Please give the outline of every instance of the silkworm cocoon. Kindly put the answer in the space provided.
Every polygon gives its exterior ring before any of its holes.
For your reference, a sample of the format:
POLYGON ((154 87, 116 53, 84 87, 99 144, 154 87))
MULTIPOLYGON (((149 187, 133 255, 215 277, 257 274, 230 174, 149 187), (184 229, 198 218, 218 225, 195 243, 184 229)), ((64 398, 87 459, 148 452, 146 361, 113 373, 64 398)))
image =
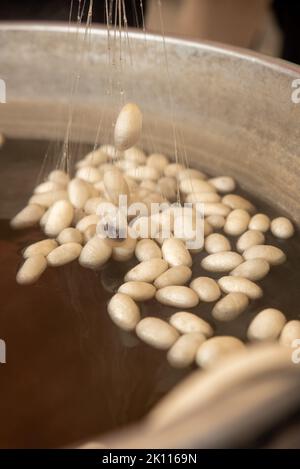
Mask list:
POLYGON ((142 216, 137 218, 131 222, 131 226, 132 232, 136 238, 148 239, 149 238, 155 238, 157 233, 158 233, 160 226, 158 222, 154 220, 147 216, 142 216))
POLYGON ((118 151, 113 145, 107 144, 103 144, 105 145, 101 145, 99 149, 102 153, 106 154, 110 159, 115 160, 123 157, 124 155, 125 154, 121 151, 118 151))
POLYGON ((72 221, 72 225, 73 227, 77 225, 78 222, 86 216, 86 214, 83 209, 74 209, 74 212, 72 221))
POLYGON ((177 329, 181 334, 186 334, 194 332, 200 333, 206 337, 211 337, 213 334, 213 330, 209 323, 205 321, 201 318, 194 314, 189 312, 182 311, 175 313, 171 316, 169 321, 171 325, 177 329))
POLYGON ((147 159, 147 166, 153 167, 159 171, 161 173, 165 172, 164 171, 164 168, 169 164, 169 160, 165 155, 157 153, 152 153, 154 154, 149 155, 147 159))
POLYGON ((88 186, 90 190, 90 194, 89 197, 92 198, 102 196, 105 200, 106 198, 104 194, 104 185, 103 180, 101 181, 99 181, 93 184, 86 181, 85 181, 88 186), (101 188, 100 186, 101 184, 101 188))
POLYGON ((207 192, 216 192, 216 190, 214 186, 208 182, 197 178, 192 179, 188 178, 180 181, 179 187, 181 192, 184 194, 207 192))
POLYGON ((221 176, 209 179, 209 182, 219 191, 217 192, 226 193, 232 192, 235 190, 236 186, 235 180, 231 177, 227 176, 221 176))
POLYGON ((87 183, 88 184, 89 184, 91 188, 90 194, 90 198, 96 197, 100 196, 106 199, 105 195, 104 194, 104 185, 103 180, 97 182, 92 185, 93 184, 87 183))
POLYGON ((38 194, 56 191, 63 190, 64 190, 64 185, 51 181, 46 181, 36 186, 36 188, 34 190, 34 194, 38 194))
POLYGON ((111 299, 108 305, 108 312, 110 317, 115 324, 122 329, 128 331, 134 330, 140 319, 140 311, 138 306, 131 297, 125 294, 121 293, 116 293, 111 299))
POLYGON ((264 243, 265 242, 265 238, 264 234, 260 231, 256 230, 248 230, 242 234, 238 240, 236 245, 239 252, 242 252, 255 245, 260 245, 264 243))
POLYGON ((234 236, 238 236, 245 232, 247 230, 250 219, 250 215, 249 214, 246 210, 240 209, 234 209, 227 217, 224 227, 224 232, 230 235, 234 236))
POLYGON ((218 202, 204 202, 203 210, 205 216, 216 215, 218 215, 226 217, 230 214, 231 209, 229 207, 222 203, 218 202))
POLYGON ((78 169, 82 168, 86 166, 93 166, 92 164, 84 159, 80 159, 76 164, 75 166, 77 170, 78 169))
POLYGON ((119 150, 123 151, 128 149, 135 145, 139 139, 142 129, 142 114, 139 108, 136 104, 132 103, 127 103, 121 110, 118 116, 115 126, 114 135, 114 139, 115 147, 119 150))
POLYGON ((47 266, 47 262, 45 257, 41 254, 37 254, 27 258, 24 263, 19 270, 17 274, 16 279, 17 283, 26 285, 36 282, 45 270, 47 266))
POLYGON ((294 235, 294 229, 293 225, 289 219, 285 217, 279 217, 274 219, 273 219, 271 223, 271 231, 274 236, 278 238, 284 239, 288 239, 294 235))
POLYGON ((232 210, 239 209, 244 210, 250 213, 251 215, 254 211, 255 213, 255 208, 252 203, 243 197, 235 194, 226 194, 222 199, 222 203, 229 206, 232 210))
POLYGON ((106 200, 104 197, 91 197, 91 198, 87 200, 84 206, 84 210, 87 216, 88 215, 92 215, 97 213, 97 210, 100 204, 107 201, 106 200))
POLYGON ((13 217, 10 222, 10 226, 15 229, 22 229, 30 227, 36 225, 42 217, 45 211, 45 209, 39 205, 35 204, 29 204, 13 217))
POLYGON ((157 192, 150 192, 149 196, 147 196, 143 198, 143 202, 147 207, 148 211, 151 211, 151 204, 153 203, 164 204, 168 204, 169 202, 161 193, 156 191, 157 192))
POLYGON ((175 238, 171 238, 164 241, 162 247, 162 251, 163 257, 168 263, 171 266, 185 265, 189 267, 192 265, 192 259, 190 254, 183 241, 175 238))
POLYGON ((154 241, 150 239, 143 239, 139 241, 138 240, 135 250, 135 255, 140 262, 152 259, 153 258, 162 258, 162 253, 160 248, 155 241, 154 241))
POLYGON ((249 298, 253 300, 257 299, 262 297, 263 293, 262 289, 256 284, 250 280, 242 277, 234 276, 226 276, 219 279, 218 282, 222 290, 226 293, 237 292, 244 293, 249 298))
POLYGON ((190 308, 194 307, 198 304, 199 300, 198 296, 192 289, 185 286, 169 286, 159 289, 156 293, 156 300, 165 305, 181 308, 190 308))
POLYGON ((157 184, 157 190, 165 197, 172 202, 176 200, 177 196, 177 183, 175 179, 173 178, 168 177, 164 177, 160 179, 159 180, 157 184))
POLYGON ((205 242, 205 250, 210 254, 221 252, 229 251, 231 250, 231 246, 229 240, 223 235, 217 233, 213 233, 206 237, 205 242))
POLYGON ((230 272, 230 275, 242 277, 254 281, 260 280, 265 277, 268 273, 270 269, 270 265, 267 261, 263 259, 258 258, 256 259, 250 259, 242 263, 230 272))
POLYGON ((177 177, 178 174, 185 169, 183 165, 178 163, 172 163, 170 164, 164 168, 164 173, 166 177, 177 177))
POLYGON ((131 169, 136 168, 138 165, 133 161, 123 159, 115 162, 115 167, 121 170, 122 171, 127 171, 131 169))
POLYGON ((155 181, 147 179, 147 180, 142 181, 140 184, 140 188, 146 189, 152 192, 157 190, 157 185, 155 181))
POLYGON ((143 202, 147 207, 150 212, 151 208, 151 204, 154 203, 158 203, 167 204, 168 202, 167 200, 161 193, 157 192, 150 192, 149 196, 146 196, 143 200, 143 202))
POLYGON ((225 219, 223 216, 219 215, 211 215, 206 218, 207 221, 214 229, 219 230, 223 228, 225 224, 225 219))
POLYGON ((174 212, 172 208, 167 208, 161 212, 152 214, 150 219, 159 224, 161 230, 166 232, 166 235, 173 231, 174 227, 174 212))
MULTIPOLYGON (((98 169, 101 175, 102 178, 106 172, 109 171, 116 169, 116 167, 114 163, 104 163, 99 166, 98 169)), ((102 181, 97 181, 98 182, 93 184, 97 184, 102 181)))
POLYGON ((58 235, 57 240, 59 244, 72 243, 77 243, 82 244, 83 240, 83 238, 82 234, 78 229, 71 227, 67 228, 66 228, 58 235))
POLYGON ((248 228, 251 230, 257 230, 262 232, 266 232, 269 230, 270 226, 270 219, 267 215, 260 213, 256 213, 250 220, 248 228))
POLYGON ((130 191, 131 192, 137 189, 138 187, 138 182, 134 180, 134 179, 129 176, 125 174, 123 174, 124 177, 126 181, 130 191))
POLYGON ((187 334, 180 336, 170 349, 167 355, 167 359, 171 366, 178 368, 184 368, 190 366, 194 361, 197 351, 199 347, 206 339, 204 335, 198 332, 192 332, 187 334))
MULTIPOLYGON (((93 151, 92 151, 85 156, 84 160, 87 165, 94 166, 98 166, 107 162, 108 158, 109 155, 103 150, 107 149, 103 146, 93 151)), ((114 147, 111 148, 114 150, 114 147)))
POLYGON ((154 297, 156 292, 156 288, 151 284, 146 282, 130 281, 132 282, 127 282, 123 284, 119 287, 118 292, 126 294, 131 297, 134 301, 145 301, 149 300, 154 297))
POLYGON ((209 339, 199 346, 196 356, 196 363, 201 367, 205 369, 210 368, 214 366, 219 362, 225 358, 229 357, 230 354, 237 353, 245 351, 245 345, 238 339, 234 337, 228 336, 218 336, 209 339))
POLYGON ((138 166, 135 168, 130 169, 126 171, 126 175, 127 175, 133 179, 138 181, 142 181, 146 179, 148 179, 156 181, 159 179, 160 175, 159 171, 153 167, 150 167, 145 165, 143 166, 138 166))
POLYGON ((146 317, 139 322, 136 327, 136 333, 139 338, 144 342, 153 347, 158 349, 165 350, 169 349, 175 342, 179 337, 179 335, 175 328, 166 322, 158 318, 152 317, 146 317))
MULTIPOLYGON (((176 239, 180 241, 191 242, 197 240, 197 248, 201 251, 203 247, 204 236, 205 229, 204 225, 204 221, 200 214, 196 211, 192 212, 185 210, 177 215, 175 211, 174 219, 173 232, 176 239)), ((192 247, 189 243, 185 245, 190 249, 192 247)))
POLYGON ((82 247, 79 243, 70 242, 61 245, 49 253, 47 257, 47 261, 49 265, 55 267, 64 265, 74 260, 79 257, 82 247))
POLYGON ((179 218, 181 223, 182 218, 187 217, 191 217, 194 221, 199 212, 196 211, 194 207, 189 206, 185 207, 179 206, 176 204, 175 206, 171 206, 164 212, 169 212, 173 213, 174 221, 179 218))
POLYGON ((168 269, 168 263, 162 259, 155 258, 150 260, 142 262, 131 269, 125 276, 125 281, 142 281, 151 283, 164 272, 168 269))
POLYGON ((283 328, 281 332, 280 338, 279 340, 280 344, 285 346, 292 347, 295 340, 300 340, 300 321, 298 320, 292 320, 288 322, 287 322, 283 328))
POLYGON ((269 341, 276 340, 280 334, 286 322, 286 318, 284 314, 280 311, 276 309, 272 308, 267 308, 262 311, 256 315, 250 324, 247 333, 247 335, 250 340, 265 341, 269 341))
POLYGON ((117 246, 122 246, 125 242, 126 244, 126 238, 121 238, 123 239, 117 238, 118 239, 111 238, 107 237, 109 238, 104 238, 107 244, 108 244, 113 248, 117 246))
POLYGON ((31 257, 35 255, 40 254, 46 257, 51 251, 57 247, 57 243, 55 240, 51 239, 46 239, 39 241, 30 245, 25 249, 23 253, 23 257, 26 258, 31 257))
POLYGON ((207 178, 206 174, 203 173, 203 172, 196 169, 191 168, 187 168, 177 173, 176 178, 177 176, 178 181, 181 181, 185 179, 201 179, 203 180, 207 178))
POLYGON ((157 192, 151 192, 150 191, 149 196, 147 196, 143 199, 143 203, 146 205, 148 210, 150 211, 151 209, 151 205, 152 203, 156 203, 161 204, 159 203, 166 204, 169 202, 167 200, 161 193, 157 192))
POLYGON ((162 229, 158 229, 160 230, 156 233, 155 238, 156 242, 161 246, 165 240, 171 238, 169 237, 173 237, 173 234, 169 235, 162 229))
POLYGON ((166 204, 169 202, 161 193, 157 192, 150 192, 149 196, 147 196, 143 199, 143 203, 146 205, 148 210, 151 211, 151 204, 154 203, 162 204, 166 204))
POLYGON ((132 147, 130 148, 124 152, 124 156, 125 160, 132 161, 136 163, 136 165, 143 165, 146 163, 147 159, 146 155, 145 154, 140 148, 136 147, 132 147))
POLYGON ((248 296, 243 293, 238 292, 234 292, 228 294, 216 303, 212 311, 212 314, 215 319, 221 321, 230 321, 234 319, 240 315, 247 307, 249 302, 248 296))
POLYGON ((186 284, 190 279, 192 275, 192 271, 189 267, 184 265, 172 267, 164 272, 158 277, 155 279, 154 284, 157 289, 160 289, 167 286, 182 285, 186 284))
POLYGON ((118 205, 119 203, 119 197, 122 195, 129 197, 129 188, 127 183, 121 172, 117 168, 106 172, 103 177, 106 198, 107 197, 113 204, 118 205))
POLYGON ((67 191, 63 190, 59 190, 59 191, 48 192, 36 194, 32 196, 29 200, 30 205, 31 204, 37 204, 44 207, 48 208, 56 202, 56 201, 61 200, 68 200, 68 196, 67 191))
POLYGON ((89 182, 85 181, 86 184, 89 190, 89 196, 90 198, 94 197, 98 197, 100 194, 101 192, 101 196, 103 195, 102 193, 104 190, 97 189, 96 185, 97 186, 101 182, 103 185, 103 181, 99 181, 93 184, 89 182))
POLYGON ((200 301, 207 302, 213 302, 219 299, 221 295, 221 291, 217 283, 214 279, 207 277, 197 277, 191 282, 190 287, 196 292, 199 297, 200 301))
POLYGON ((39 223, 42 229, 44 230, 44 228, 46 224, 50 211, 50 208, 48 208, 44 213, 42 217, 41 218, 39 223))
POLYGON ((92 166, 87 166, 79 169, 76 173, 76 178, 79 178, 89 183, 94 184, 102 180, 102 175, 99 169, 96 168, 92 166))
POLYGON ((92 224, 87 227, 83 233, 83 237, 84 243, 85 244, 96 235, 97 226, 96 224, 92 224))
POLYGON ((100 217, 99 216, 95 214, 91 214, 84 217, 76 224, 76 229, 83 233, 90 225, 96 225, 99 223, 100 219, 100 217))
POLYGON ((68 227, 71 225, 74 213, 74 209, 70 202, 63 200, 59 200, 52 205, 50 209, 49 215, 44 229, 46 234, 53 237, 57 236, 63 229, 68 227))
MULTIPOLYGON (((125 240, 130 229, 127 224, 127 218, 126 213, 123 212, 116 207, 112 205, 107 211, 105 205, 104 207, 98 207, 105 210, 99 213, 99 220, 94 219, 93 223, 98 223, 97 228, 97 233, 99 237, 105 238, 107 243, 109 243, 113 247, 122 244, 125 240)), ((88 217, 97 217, 95 215, 91 215, 88 217)))
POLYGON ((231 251, 224 252, 220 252, 206 256, 201 263, 202 268, 209 271, 216 272, 229 272, 235 268, 244 261, 243 257, 239 254, 235 252, 231 251))
POLYGON ((84 180, 77 178, 74 179, 72 179, 68 185, 68 193, 69 199, 73 206, 76 208, 80 209, 84 207, 87 200, 89 199, 90 195, 90 191, 88 186, 84 180))
POLYGON ((261 258, 266 260, 270 265, 278 265, 284 263, 286 260, 286 256, 284 252, 280 249, 274 246, 270 245, 256 245, 247 249, 243 254, 243 255, 246 260, 253 259, 261 258))
POLYGON ((207 219, 205 219, 204 222, 204 235, 205 237, 211 234, 212 232, 213 234, 213 228, 211 224, 209 223, 207 219))
POLYGON ((138 187, 131 192, 130 197, 131 202, 134 203, 144 202, 145 198, 149 197, 149 196, 151 193, 152 192, 148 189, 142 187, 138 187))
MULTIPOLYGON (((220 195, 215 192, 194 192, 186 195, 185 202, 190 203, 195 203, 199 202, 206 203, 218 203, 222 200, 221 199, 220 195)), ((229 213, 230 209, 226 211, 229 213)))
POLYGON ((68 174, 65 171, 61 170, 54 170, 52 171, 51 171, 48 177, 48 180, 62 185, 65 186, 68 184, 70 179, 68 174))
POLYGON ((112 257, 113 259, 120 262, 124 262, 129 260, 133 257, 137 241, 136 239, 129 236, 128 236, 125 242, 118 246, 113 246, 112 257))
POLYGON ((86 243, 82 250, 79 258, 79 262, 82 266, 87 268, 96 269, 100 267, 106 263, 111 256, 112 252, 112 247, 106 243, 106 241, 96 236, 95 236, 86 243))

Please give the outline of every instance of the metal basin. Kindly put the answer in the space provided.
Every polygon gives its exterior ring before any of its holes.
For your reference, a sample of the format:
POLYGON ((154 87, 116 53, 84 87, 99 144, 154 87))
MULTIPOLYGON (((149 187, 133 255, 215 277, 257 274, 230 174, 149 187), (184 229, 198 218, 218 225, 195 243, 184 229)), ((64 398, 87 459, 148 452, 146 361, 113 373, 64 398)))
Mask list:
MULTIPOLYGON (((227 173, 237 177, 242 188, 251 192, 254 188, 258 197, 292 216, 300 224, 299 193, 300 167, 299 163, 300 105, 292 102, 292 81, 300 76, 300 70, 298 66, 243 51, 212 44, 190 42, 177 39, 166 39, 169 71, 169 81, 160 37, 130 33, 132 65, 123 69, 123 87, 129 99, 134 99, 142 108, 145 118, 144 136, 151 132, 151 141, 145 137, 144 146, 174 154, 174 147, 171 120, 184 138, 184 145, 191 165, 200 165, 212 174, 227 173), (170 106, 169 91, 171 87, 173 99, 170 106)), ((91 142, 95 140, 100 114, 103 115, 103 126, 107 128, 118 103, 116 96, 106 93, 111 68, 107 65, 107 43, 106 30, 95 28, 90 33, 92 40, 82 47, 84 31, 60 25, 24 24, 4 24, 0 28, 0 72, 7 85, 7 104, 1 106, 0 129, 10 137, 57 139, 64 137, 68 112, 70 88, 70 73, 78 71, 76 55, 81 46, 85 51, 80 70, 81 78, 74 95, 74 115, 71 138, 91 142)))
MULTIPOLYGON (((122 73, 122 85, 127 99, 136 101, 142 109, 145 119, 143 145, 147 151, 163 151, 174 157, 174 129, 175 126, 178 140, 178 150, 181 157, 185 151, 191 166, 199 166, 211 174, 229 174, 237 178, 241 189, 255 195, 262 202, 289 215, 299 227, 300 211, 299 211, 299 181, 300 181, 299 140, 300 105, 292 101, 292 81, 300 77, 300 67, 277 60, 209 43, 196 43, 177 39, 166 38, 168 72, 161 37, 130 32, 132 66, 125 67, 122 73)), ((0 129, 9 139, 49 140, 58 141, 64 138, 70 113, 70 84, 75 83, 75 92, 72 98, 70 141, 92 143, 96 140, 111 140, 111 119, 114 117, 122 97, 107 92, 111 70, 107 63, 107 30, 96 28, 90 31, 86 43, 84 40, 85 31, 63 25, 0 24, 0 78, 6 81, 7 104, 0 104, 0 129), (78 50, 83 47, 84 52, 78 60, 78 50), (99 122, 102 121, 99 135, 97 135, 99 122)), ((210 432, 195 434, 198 414, 189 415, 178 424, 177 432, 163 428, 154 413, 154 428, 151 422, 132 429, 132 433, 114 434, 103 440, 108 446, 142 446, 151 442, 152 446, 171 447, 180 445, 229 446, 243 442, 241 425, 232 426, 236 429, 233 440, 216 439, 216 427, 210 426, 210 432), (180 439, 185 432, 185 440, 180 439)), ((13 159, 5 162, 5 171, 0 172, 1 219, 12 216, 21 207, 32 189, 44 155, 21 163, 13 159)), ((289 356, 278 358, 278 369, 274 366, 265 371, 269 386, 260 403, 262 408, 267 408, 267 401, 271 408, 280 408, 281 416, 287 409, 278 405, 278 402, 286 402, 281 396, 290 392, 291 405, 297 403, 298 390, 293 401, 291 390, 299 389, 299 373, 288 388, 289 381, 282 383, 277 375, 271 379, 268 373, 291 372, 289 356), (271 403, 268 400, 277 377, 283 386, 271 403)), ((242 413, 242 409, 247 408, 251 417, 250 397, 241 393, 241 404, 233 393, 227 408, 235 407, 237 419, 242 417, 247 423, 249 416, 242 413)), ((204 415, 201 428, 207 428, 210 422, 217 423, 221 414, 215 406, 208 415, 204 415)), ((229 415, 223 414, 223 428, 230 426, 229 415)), ((253 423, 252 433, 255 434, 257 424, 253 423)), ((261 413, 256 407, 256 415, 261 413)), ((161 415, 164 416, 164 406, 161 415)))

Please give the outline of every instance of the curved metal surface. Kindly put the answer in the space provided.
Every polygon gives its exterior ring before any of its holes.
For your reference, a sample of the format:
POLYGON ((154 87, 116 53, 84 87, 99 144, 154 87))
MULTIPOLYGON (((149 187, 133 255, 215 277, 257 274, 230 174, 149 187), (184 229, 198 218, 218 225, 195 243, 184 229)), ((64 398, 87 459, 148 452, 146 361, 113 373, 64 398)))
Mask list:
POLYGON ((123 430, 94 438, 87 443, 79 444, 79 448, 183 448, 231 448, 251 446, 258 437, 263 435, 280 423, 299 408, 300 399, 299 395, 300 375, 298 366, 291 362, 289 349, 273 344, 250 346, 246 353, 226 359, 208 372, 195 371, 172 391, 139 423, 123 430))
MULTIPOLYGON (((283 211, 292 215, 296 223, 300 222, 298 187, 300 174, 298 153, 300 134, 299 130, 300 106, 292 102, 292 81, 300 76, 300 68, 294 65, 237 49, 170 38, 166 39, 170 81, 168 75, 160 36, 130 33, 133 66, 124 67, 123 84, 127 99, 134 99, 141 107, 145 116, 144 145, 149 149, 175 153, 171 121, 172 114, 179 135, 184 137, 184 147, 178 148, 180 152, 186 151, 191 164, 199 165, 212 174, 228 173, 237 177, 242 187, 251 192, 254 187, 259 196, 268 203, 275 204, 283 211), (169 85, 172 89, 173 105, 169 101, 169 85)), ((7 84, 7 104, 1 107, 0 127, 8 136, 59 139, 65 134, 70 86, 70 72, 76 72, 76 37, 83 37, 84 30, 64 25, 8 24, 0 24, 0 71, 7 84)), ((118 97, 107 93, 110 68, 107 63, 107 33, 105 29, 93 28, 90 32, 90 41, 85 45, 80 81, 74 96, 74 115, 71 138, 94 141, 102 111, 104 116, 102 126, 108 128, 119 104, 118 97)), ((110 136, 106 130, 106 139, 110 136)))

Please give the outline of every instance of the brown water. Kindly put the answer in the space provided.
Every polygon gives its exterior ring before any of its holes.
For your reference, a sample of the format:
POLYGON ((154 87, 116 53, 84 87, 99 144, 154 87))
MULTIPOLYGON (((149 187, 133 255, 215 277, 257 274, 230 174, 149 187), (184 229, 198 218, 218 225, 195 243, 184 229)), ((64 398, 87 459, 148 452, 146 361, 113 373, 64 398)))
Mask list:
MULTIPOLYGON (((164 352, 157 351, 141 343, 134 335, 120 331, 109 319, 106 308, 109 298, 122 282, 123 275, 136 261, 127 264, 111 262, 97 273, 80 267, 77 261, 60 268, 48 268, 39 281, 31 286, 21 286, 15 283, 15 275, 22 261, 21 252, 25 246, 44 237, 40 230, 11 231, 7 220, 1 219, 0 224, 0 338, 5 340, 7 349, 7 364, 0 364, 0 447, 49 447, 66 445, 78 440, 104 432, 141 418, 154 404, 191 370, 181 371, 172 369, 168 364, 164 352)), ((288 318, 300 317, 299 305, 300 301, 300 256, 299 237, 283 242, 269 240, 284 249, 288 257, 287 264, 273 268, 271 273, 260 283, 264 290, 264 298, 252 303, 245 313, 231 323, 216 323, 211 316, 212 304, 201 304, 192 310, 211 323, 217 334, 230 334, 245 339, 247 327, 255 314, 262 308, 272 306, 283 310, 288 318)), ((40 142, 9 142, 1 152, 0 196, 3 203, 1 211, 12 210, 12 204, 20 205, 17 194, 29 193, 37 179, 45 144, 40 142), (8 195, 15 194, 16 199, 5 204, 8 195), (21 170, 22 178, 16 179, 21 170)), ((143 305, 142 313, 167 318, 175 309, 160 306, 153 300, 143 305)), ((199 253, 194 258, 194 275, 208 275, 200 267, 200 260, 205 254, 199 253)))

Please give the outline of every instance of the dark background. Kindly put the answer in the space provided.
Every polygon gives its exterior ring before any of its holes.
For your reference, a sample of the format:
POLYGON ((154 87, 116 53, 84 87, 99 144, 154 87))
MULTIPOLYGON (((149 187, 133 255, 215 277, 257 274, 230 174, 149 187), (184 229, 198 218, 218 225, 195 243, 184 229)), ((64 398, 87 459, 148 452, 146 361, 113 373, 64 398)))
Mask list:
MULTIPOLYGON (((45 0, 41 1, 25 0, 1 0, 0 20, 40 20, 67 21, 69 17, 72 0, 45 0)), ((130 26, 141 26, 142 22, 142 17, 140 5, 140 0, 125 0, 127 18, 130 26)), ((105 0, 94 0, 93 11, 93 22, 98 23, 106 23, 105 6, 105 0)), ((72 16, 72 20, 76 21, 78 5, 78 0, 73 0, 72 16)), ((86 0, 85 5, 85 12, 82 21, 86 21, 86 16, 89 0, 86 0)), ((144 10, 145 11, 147 0, 143 0, 144 10)), ((84 0, 82 0, 82 5, 84 4, 84 0)))
MULTIPOLYGON (((69 18, 71 0, 46 0, 42 1, 24 0, 1 0, 0 20, 20 20, 67 21, 69 18)), ((281 57, 287 60, 300 64, 300 0, 273 0, 272 7, 279 26, 283 33, 283 45, 281 53, 281 57)), ((128 23, 130 27, 142 26, 142 17, 140 5, 140 0, 125 0, 128 23)), ((93 23, 106 23, 105 8, 105 0, 95 0, 93 11, 93 23)), ((73 0, 73 9, 72 20, 76 21, 77 6, 78 2, 73 0)), ((143 0, 144 12, 146 12, 147 4, 147 0, 143 0)), ((83 22, 87 16, 83 15, 83 22)))

